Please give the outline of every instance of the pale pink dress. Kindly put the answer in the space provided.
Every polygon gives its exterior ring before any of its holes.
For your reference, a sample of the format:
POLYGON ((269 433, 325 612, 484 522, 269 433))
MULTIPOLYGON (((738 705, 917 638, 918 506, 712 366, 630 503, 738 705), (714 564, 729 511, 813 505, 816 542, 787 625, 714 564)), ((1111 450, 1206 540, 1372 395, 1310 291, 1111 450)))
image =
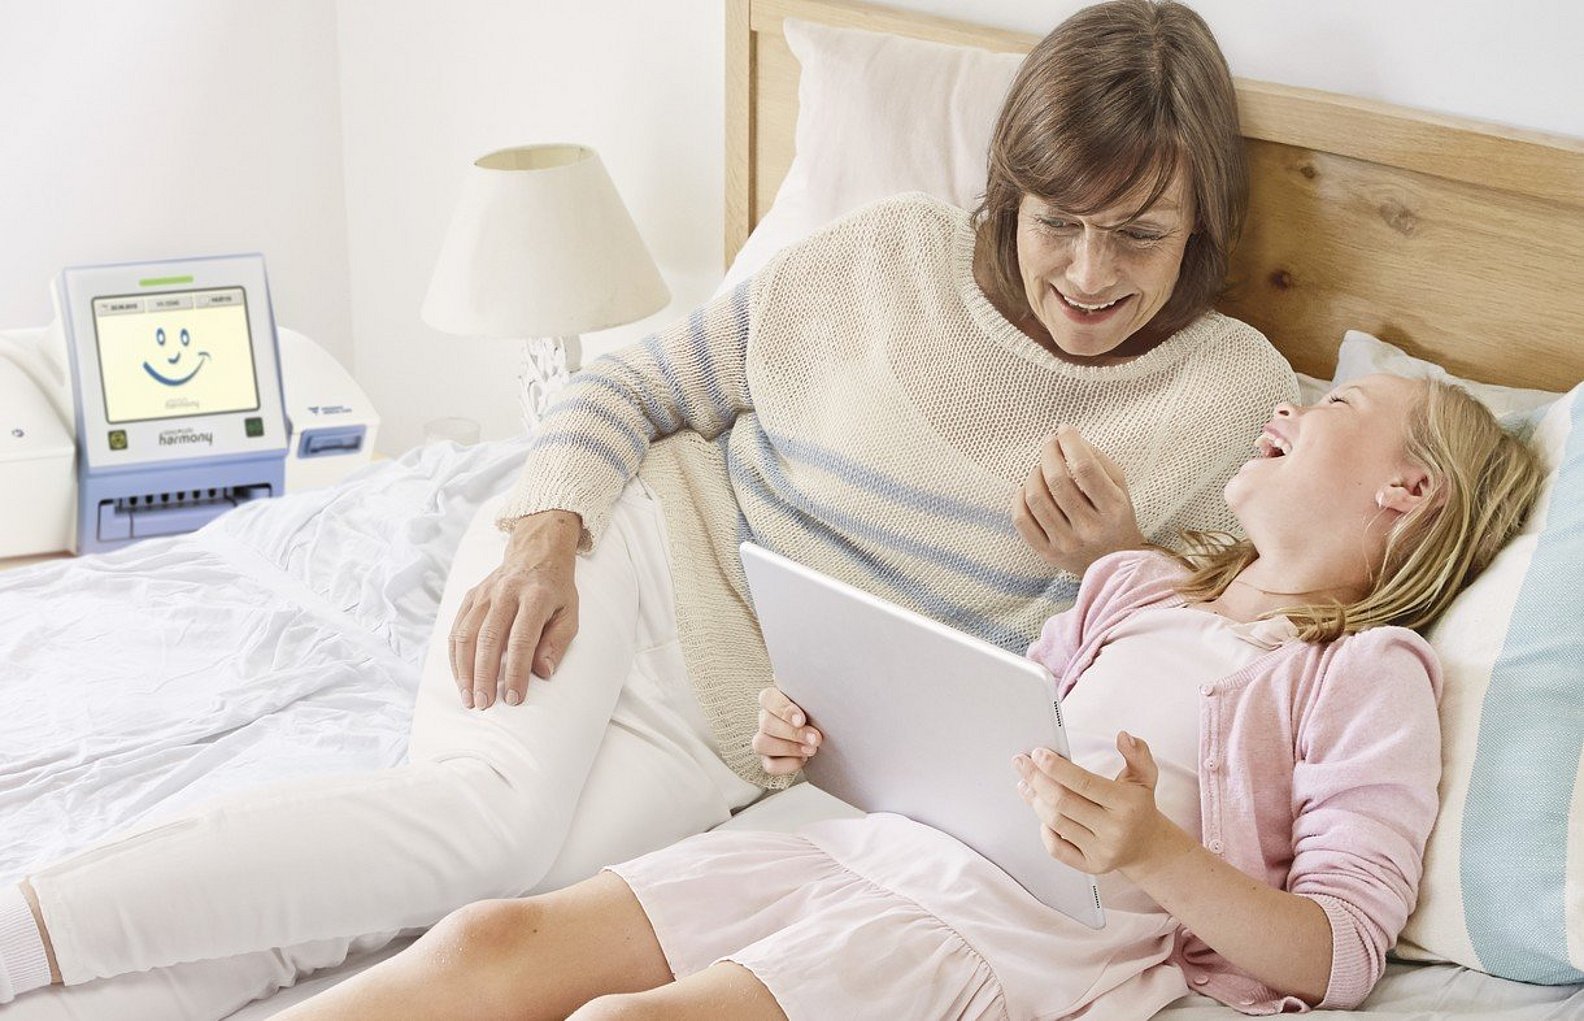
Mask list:
MULTIPOLYGON (((974 851, 943 833, 891 814, 816 823, 792 834, 736 831, 704 834, 612 869, 631 886, 649 917, 674 975, 683 977, 726 959, 748 968, 767 986, 791 1021, 876 1017, 892 1021, 940 1019, 1146 1018, 1189 990, 1181 971, 1169 962, 1178 922, 1118 873, 1099 878, 1108 924, 1096 932, 1043 905, 974 851)), ((1146 740, 1160 769, 1156 803, 1178 824, 1198 835, 1198 686, 1227 676, 1293 636, 1287 621, 1237 625, 1202 610, 1177 607, 1143 609, 1122 623, 1062 706, 1075 761, 1108 777, 1122 768, 1114 741, 1120 728, 1146 740)))

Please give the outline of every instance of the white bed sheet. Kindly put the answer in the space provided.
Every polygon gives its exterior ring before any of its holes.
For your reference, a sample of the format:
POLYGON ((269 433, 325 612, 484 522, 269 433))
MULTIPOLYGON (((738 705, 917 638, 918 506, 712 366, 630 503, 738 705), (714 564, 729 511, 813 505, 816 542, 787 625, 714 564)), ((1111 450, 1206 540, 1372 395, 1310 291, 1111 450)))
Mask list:
MULTIPOLYGON (((464 448, 437 444, 370 467, 338 487, 245 507, 193 535, 149 541, 106 556, 45 563, 0 574, 0 834, 0 883, 117 831, 225 793, 293 777, 379 768, 402 763, 418 674, 455 544, 480 505, 511 484, 524 453, 521 440, 464 448)), ((1541 1021, 1584 1018, 1584 988, 1536 987, 1496 979, 1458 967, 1394 964, 1369 1001, 1368 1016, 1396 1021, 1454 1018, 1541 1021)), ((754 806, 727 825, 786 829, 845 807, 805 784, 754 806)), ((401 940, 236 1012, 234 1021, 257 1021, 390 955, 409 942, 401 940)), ((1164 1021, 1210 1021, 1240 1016, 1206 998, 1189 995, 1157 1016, 1164 1021)))
POLYGON ((120 830, 228 792, 299 776, 383 768, 403 762, 419 671, 451 559, 464 529, 482 502, 511 484, 523 458, 522 441, 463 447, 441 443, 368 468, 336 487, 243 506, 192 535, 147 541, 103 556, 46 562, 0 574, 0 864, 1 883, 120 830))

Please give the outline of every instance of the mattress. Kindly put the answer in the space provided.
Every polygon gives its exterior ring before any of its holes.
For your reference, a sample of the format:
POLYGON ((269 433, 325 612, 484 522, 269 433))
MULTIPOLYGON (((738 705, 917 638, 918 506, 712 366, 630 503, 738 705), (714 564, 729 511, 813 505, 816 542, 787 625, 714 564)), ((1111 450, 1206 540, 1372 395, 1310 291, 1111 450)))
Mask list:
MULTIPOLYGON (((382 768, 403 763, 414 696, 448 567, 463 531, 481 504, 511 485, 524 454, 521 440, 472 446, 434 445, 370 467, 336 487, 245 506, 192 535, 152 540, 104 556, 44 563, 0 574, 0 705, 0 883, 134 824, 149 822, 229 792, 290 778, 382 768)), ((1368 1003, 1367 1016, 1393 1019, 1482 1018, 1503 1021, 1584 1018, 1584 988, 1523 986, 1450 965, 1393 964, 1368 1003)), ((780 829, 854 810, 806 785, 763 799, 726 826, 780 829)), ((400 950, 404 938, 242 1008, 232 1018, 257 1021, 400 950)), ((1240 1015, 1201 996, 1187 996, 1158 1016, 1165 1021, 1207 1021, 1240 1015)))

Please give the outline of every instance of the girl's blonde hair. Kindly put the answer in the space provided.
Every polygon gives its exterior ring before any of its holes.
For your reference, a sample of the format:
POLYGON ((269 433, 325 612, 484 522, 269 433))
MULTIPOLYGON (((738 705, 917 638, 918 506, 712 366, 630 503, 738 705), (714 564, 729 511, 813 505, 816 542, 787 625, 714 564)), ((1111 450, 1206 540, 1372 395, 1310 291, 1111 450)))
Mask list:
MULTIPOLYGON (((1356 602, 1299 605, 1265 615, 1291 617, 1304 641, 1330 641, 1350 633, 1388 624, 1418 629, 1433 623, 1461 590, 1487 566, 1528 515, 1546 473, 1530 444, 1503 429, 1489 410, 1458 386, 1427 379, 1410 415, 1404 454, 1430 476, 1425 500, 1401 517, 1389 533, 1383 560, 1365 595, 1356 602)), ((1250 542, 1207 533, 1187 532, 1188 553, 1172 554, 1193 572, 1178 588, 1191 602, 1220 597, 1235 577, 1259 556, 1250 542)))

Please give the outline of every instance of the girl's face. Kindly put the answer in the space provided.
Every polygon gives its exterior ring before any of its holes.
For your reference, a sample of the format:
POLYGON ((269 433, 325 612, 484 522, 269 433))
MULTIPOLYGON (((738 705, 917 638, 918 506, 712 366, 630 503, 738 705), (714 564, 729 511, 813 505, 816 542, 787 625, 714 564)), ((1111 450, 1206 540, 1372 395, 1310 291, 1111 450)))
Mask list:
POLYGON ((1019 207, 1017 231, 1018 264, 1029 308, 1061 354, 1081 359, 1109 355, 1147 324, 1172 296, 1196 217, 1187 173, 1180 170, 1156 202, 1137 216, 1138 206, 1149 194, 1130 195, 1110 208, 1082 216, 1066 212, 1033 195, 1025 194, 1019 207))
POLYGON ((1424 496, 1429 474, 1406 459, 1405 448, 1411 410, 1422 397, 1423 382, 1387 375, 1374 375, 1336 389, 1311 408, 1280 404, 1256 441, 1256 456, 1242 466, 1225 487, 1227 501, 1259 550, 1274 542, 1358 549, 1360 540, 1367 555, 1360 565, 1365 576, 1391 525, 1424 496))

